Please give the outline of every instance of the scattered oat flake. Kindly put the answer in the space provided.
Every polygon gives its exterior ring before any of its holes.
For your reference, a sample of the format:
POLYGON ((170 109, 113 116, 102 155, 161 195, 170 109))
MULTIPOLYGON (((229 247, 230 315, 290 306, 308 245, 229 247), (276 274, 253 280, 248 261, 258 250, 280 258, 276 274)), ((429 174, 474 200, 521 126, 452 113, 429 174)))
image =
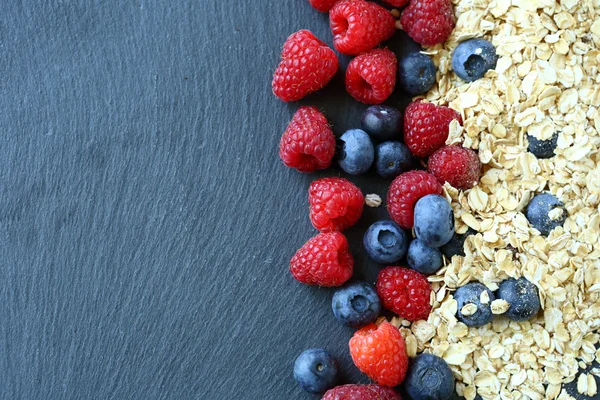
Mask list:
POLYGON ((367 206, 375 208, 380 206, 382 204, 382 200, 380 196, 376 194, 367 194, 365 197, 365 203, 367 206))
POLYGON ((510 305, 506 300, 502 299, 495 299, 491 304, 491 309, 493 314, 498 315, 504 314, 510 307, 510 305))

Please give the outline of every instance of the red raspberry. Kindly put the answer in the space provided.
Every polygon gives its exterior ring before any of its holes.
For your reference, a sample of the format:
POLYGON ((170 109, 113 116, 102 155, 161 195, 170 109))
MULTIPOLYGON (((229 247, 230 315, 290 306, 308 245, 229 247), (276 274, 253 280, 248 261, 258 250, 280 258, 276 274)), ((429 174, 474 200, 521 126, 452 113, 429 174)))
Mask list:
POLYGON ((273 93, 282 100, 286 102, 299 100, 308 94, 322 88, 331 80, 338 70, 338 60, 333 50, 307 30, 301 30, 289 36, 284 45, 281 56, 282 60, 275 71, 272 83, 273 93))
POLYGON ((458 189, 466 190, 471 188, 477 184, 481 176, 481 170, 482 166, 477 153, 470 149, 455 145, 443 147, 435 152, 429 157, 428 166, 428 171, 436 177, 441 184, 448 182, 454 187, 458 189))
POLYGON ((423 319, 427 319, 431 310, 430 300, 430 296, 432 289, 430 284, 425 276, 411 269, 395 266, 383 268, 379 273, 376 285, 377 292, 382 302, 383 306, 389 310, 410 321, 415 321, 423 319))
POLYGON ((379 104, 385 101, 392 93, 395 87, 397 70, 397 59, 393 52, 387 49, 375 49, 364 53, 360 54, 350 62, 346 71, 346 75, 345 82, 347 91, 358 101, 368 104, 379 104))
POLYGON ((364 385, 348 384, 339 386, 338 386, 326 392, 322 399, 323 400, 401 400, 401 396, 391 388, 380 386, 374 384, 364 385))
POLYGON ((411 0, 409 5, 403 12, 400 20, 402 27, 413 40, 425 46, 431 46, 437 44, 444 43, 453 31, 455 24, 455 20, 453 8, 450 0, 411 0))
POLYGON ((322 178, 311 183, 309 190, 310 219, 314 227, 322 232, 341 231, 355 224, 360 217, 363 209, 364 201, 363 195, 359 188, 344 178, 322 178))
POLYGON ((304 284, 324 286, 340 286, 352 276, 354 261, 352 256, 348 249, 348 243, 346 238, 341 232, 331 232, 327 233, 321 233, 312 238, 301 247, 295 254, 290 262, 290 271, 295 279, 304 284))
POLYGON ((395 20, 389 11, 382 7, 374 3, 362 0, 343 0, 336 3, 330 12, 330 24, 334 37, 334 46, 339 52, 349 55, 355 55, 373 48, 391 37, 395 31, 395 20))
POLYGON ((409 0, 383 0, 384 2, 385 3, 393 7, 400 8, 404 7, 405 6, 409 3, 409 0))
POLYGON ((334 5, 338 0, 308 0, 312 7, 321 12, 328 12, 334 5))
POLYGON ((405 111, 404 124, 404 138, 406 144, 414 155, 420 157, 424 157, 428 156, 438 149, 444 146, 449 134, 449 125, 452 120, 456 119, 462 125, 462 119, 459 113, 452 109, 444 106, 437 106, 431 103, 425 103, 420 101, 411 102, 405 111))
POLYGON ((280 157, 286 166, 296 169, 301 172, 313 172, 318 169, 324 169, 330 166, 333 157, 335 153, 335 137, 324 115, 315 107, 311 107, 303 106, 298 109, 286 129, 280 141, 280 157))
POLYGON ((383 322, 379 327, 375 324, 371 324, 357 331, 349 341, 349 345, 351 356, 356 366, 364 373, 379 384, 385 386, 393 387, 399 384, 404 380, 408 366, 408 357, 404 340, 399 331, 396 327, 387 322, 383 322))
POLYGON ((414 222, 414 206, 419 199, 429 194, 442 194, 442 187, 438 182, 434 176, 424 171, 410 171, 397 176, 389 187, 387 200, 389 213, 391 218, 402 227, 406 229, 412 229, 414 222))

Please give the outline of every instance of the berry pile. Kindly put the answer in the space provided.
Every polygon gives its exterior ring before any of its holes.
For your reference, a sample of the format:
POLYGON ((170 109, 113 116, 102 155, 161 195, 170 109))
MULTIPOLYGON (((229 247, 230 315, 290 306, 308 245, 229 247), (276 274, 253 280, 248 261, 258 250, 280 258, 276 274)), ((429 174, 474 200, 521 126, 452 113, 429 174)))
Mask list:
MULTIPOLYGON (((377 47, 393 36, 396 28, 401 26, 415 42, 425 46, 444 43, 452 33, 455 21, 451 0, 385 0, 386 6, 405 7, 402 13, 365 0, 307 0, 316 10, 329 13, 334 48, 340 53, 353 56, 345 72, 346 91, 357 101, 372 105, 365 110, 360 126, 336 136, 325 116, 316 107, 302 106, 295 113, 280 141, 279 155, 285 165, 304 173, 329 168, 334 162, 347 175, 358 175, 373 170, 383 178, 391 180, 387 198, 388 220, 375 221, 364 234, 362 244, 367 255, 376 263, 383 265, 375 284, 359 281, 347 283, 353 276, 354 259, 343 231, 355 225, 361 217, 365 200, 362 191, 348 179, 336 177, 313 180, 308 191, 309 219, 319 233, 303 245, 291 259, 289 268, 292 276, 301 283, 328 287, 339 286, 332 299, 332 313, 341 324, 358 329, 349 343, 349 351, 356 367, 378 384, 336 386, 339 365, 325 349, 308 349, 299 356, 294 366, 294 378, 303 389, 312 393, 325 393, 323 399, 399 399, 400 395, 391 388, 404 383, 405 392, 412 398, 450 399, 454 394, 454 375, 444 360, 431 354, 420 354, 410 363, 406 345, 400 329, 379 316, 383 307, 403 318, 408 323, 428 319, 431 312, 433 292, 428 276, 436 274, 445 264, 444 257, 464 256, 464 241, 476 231, 456 232, 454 211, 448 199, 447 189, 467 191, 479 184, 483 167, 477 152, 467 147, 447 144, 452 126, 462 125, 462 116, 452 108, 415 99, 403 112, 395 107, 383 104, 395 90, 397 81, 403 93, 413 95, 424 94, 436 84, 436 66, 427 54, 416 52, 398 60, 392 50, 377 47)), ((296 101, 328 84, 337 72, 339 64, 336 52, 306 29, 291 35, 285 43, 272 83, 273 93, 283 101, 296 101)), ((525 321, 535 316, 541 308, 537 286, 523 278, 502 281, 495 292, 478 282, 470 282, 457 289, 453 296, 457 304, 456 318, 470 328, 490 323, 494 316, 502 315, 514 321, 525 321)), ((496 49, 485 39, 472 39, 461 42, 453 54, 452 63, 455 74, 468 83, 479 79, 496 66, 496 49)), ((567 215, 563 205, 550 193, 542 193, 534 197, 526 210, 526 218, 543 236, 562 225, 567 215)), ((557 137, 544 141, 529 136, 529 151, 540 158, 553 157, 557 137)))

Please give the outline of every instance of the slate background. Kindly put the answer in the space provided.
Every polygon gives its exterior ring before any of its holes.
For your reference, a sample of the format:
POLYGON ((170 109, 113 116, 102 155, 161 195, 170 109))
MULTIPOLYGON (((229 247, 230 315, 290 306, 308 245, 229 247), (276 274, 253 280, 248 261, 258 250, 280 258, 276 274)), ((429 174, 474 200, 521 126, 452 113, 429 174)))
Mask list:
MULTIPOLYGON (((315 233, 307 217, 306 189, 317 176, 341 174, 335 169, 317 175, 301 175, 280 165, 276 150, 281 133, 298 105, 279 102, 270 93, 270 79, 286 36, 304 27, 331 44, 326 15, 317 13, 301 0, 257 0, 244 2, 141 0, 114 1, 21 0, 0 2, 0 163, 0 399, 310 399, 295 386, 290 373, 295 356, 307 347, 324 346, 342 360, 344 380, 367 382, 350 363, 346 345, 353 331, 336 323, 330 311, 331 290, 300 286, 287 274, 287 264, 294 251, 315 233)), ((351 100, 344 90, 341 73, 326 90, 301 102, 320 106, 327 113, 338 134, 357 125, 364 107, 351 100)), ((357 277, 374 281, 378 268, 367 261, 358 244, 368 224, 387 215, 384 209, 368 209, 358 225, 348 233, 356 259, 357 277)), ((384 195, 389 182, 370 175, 352 179, 366 192, 384 195)), ((389 45, 400 53, 406 51, 404 41, 396 36, 389 45)), ((399 93, 390 102, 399 106, 408 100, 399 93)))

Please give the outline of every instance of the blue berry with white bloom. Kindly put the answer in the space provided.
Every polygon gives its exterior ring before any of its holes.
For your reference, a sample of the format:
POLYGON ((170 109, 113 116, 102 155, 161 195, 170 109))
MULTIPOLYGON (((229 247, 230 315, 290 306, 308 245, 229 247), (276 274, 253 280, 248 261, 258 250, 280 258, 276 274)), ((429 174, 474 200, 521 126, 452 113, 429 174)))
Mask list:
POLYGON ((465 81, 470 82, 477 80, 483 77, 487 71, 496 67, 498 58, 495 47, 488 41, 484 39, 471 39, 460 43, 455 50, 452 59, 452 63, 454 71, 458 77, 465 81))
POLYGON ((369 170, 374 160, 374 146, 368 134, 364 131, 360 129, 352 129, 345 132, 340 138, 338 142, 339 148, 338 163, 343 170, 348 173, 354 175, 361 174, 369 170))

